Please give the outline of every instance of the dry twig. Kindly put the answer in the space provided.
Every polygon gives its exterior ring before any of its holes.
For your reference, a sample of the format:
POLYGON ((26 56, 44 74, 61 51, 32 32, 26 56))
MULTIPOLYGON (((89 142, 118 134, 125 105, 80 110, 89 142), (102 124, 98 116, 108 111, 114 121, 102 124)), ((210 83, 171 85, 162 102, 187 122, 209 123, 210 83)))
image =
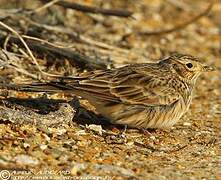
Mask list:
MULTIPOLYGON (((60 75, 58 75, 47 73, 41 70, 41 69, 37 61, 32 52, 27 44, 29 43, 25 42, 22 36, 23 35, 21 35, 16 31, 15 30, 4 23, 0 21, 0 26, 4 27, 6 29, 16 35, 14 36, 15 37, 11 36, 11 39, 7 40, 6 39, 6 43, 8 41, 12 41, 10 40, 13 39, 18 43, 20 43, 21 42, 24 46, 28 53, 31 58, 36 66, 37 66, 37 68, 42 75, 44 75, 53 77, 57 77, 60 75)), ((1 36, 1 34, 0 37, 4 39, 4 36, 2 37, 1 36)), ((39 76, 38 79, 40 79, 39 76)))
MULTIPOLYGON (((65 58, 66 59, 72 64, 78 65, 80 68, 85 69, 91 69, 89 70, 96 69, 104 69, 107 67, 106 63, 101 60, 97 59, 92 59, 83 55, 73 51, 73 50, 66 48, 60 48, 56 46, 52 45, 52 43, 45 43, 48 41, 43 40, 42 42, 40 39, 36 38, 32 38, 28 36, 23 36, 23 38, 26 38, 26 42, 30 48, 34 50, 43 53, 41 52, 47 53, 45 54, 51 53, 54 55, 58 55, 56 56, 64 59, 65 58)), ((20 43, 20 39, 12 35, 9 41, 11 42, 20 43)), ((2 39, 7 38, 2 35, 0 35, 0 39, 2 39)), ((56 75, 49 75, 52 76, 58 76, 56 75)))
MULTIPOLYGON (((94 7, 83 5, 77 3, 71 2, 62 1, 58 1, 56 4, 65 8, 68 8, 73 9, 87 13, 93 13, 107 15, 111 16, 126 17, 131 17, 133 13, 129 11, 125 10, 108 9, 105 9, 94 7)), ((46 2, 50 2, 50 0, 41 0, 39 1, 46 2)))
POLYGON ((17 62, 19 60, 14 54, 2 49, 1 51, 0 49, 0 67, 6 67, 14 69, 18 72, 34 79, 39 79, 37 75, 30 73, 21 67, 19 65, 17 62))
POLYGON ((39 71, 42 72, 42 71, 36 59, 32 53, 28 46, 24 40, 16 30, 15 32, 15 30, 4 23, 0 21, 0 25, 8 30, 14 34, 16 34, 14 35, 18 37, 18 38, 22 43, 28 52, 31 58, 36 65, 39 71))
POLYGON ((191 24, 195 22, 204 16, 205 16, 209 13, 212 8, 214 3, 212 3, 214 2, 210 3, 206 9, 202 12, 197 15, 189 20, 183 23, 181 23, 177 25, 176 26, 169 29, 165 29, 157 31, 141 32, 137 33, 140 35, 144 35, 148 36, 153 35, 161 35, 171 33, 175 31, 181 30, 182 29, 191 24))
POLYGON ((26 17, 20 17, 22 18, 28 22, 30 24, 39 28, 44 29, 51 32, 55 32, 63 34, 66 34, 72 38, 73 38, 78 41, 84 43, 95 46, 105 49, 113 50, 122 53, 129 53, 129 50, 120 48, 119 47, 115 47, 110 45, 103 42, 101 42, 91 39, 88 37, 86 37, 75 32, 71 29, 69 28, 65 28, 56 26, 52 26, 44 24, 41 24, 33 21, 26 17))
POLYGON ((32 14, 35 13, 37 13, 41 11, 50 7, 60 1, 61 0, 54 0, 50 1, 42 6, 36 9, 32 12, 32 14))

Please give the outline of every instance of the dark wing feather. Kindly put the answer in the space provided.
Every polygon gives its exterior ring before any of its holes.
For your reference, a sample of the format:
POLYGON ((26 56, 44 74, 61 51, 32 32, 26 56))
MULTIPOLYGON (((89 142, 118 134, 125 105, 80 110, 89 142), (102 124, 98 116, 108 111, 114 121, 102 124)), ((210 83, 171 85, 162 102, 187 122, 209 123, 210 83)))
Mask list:
MULTIPOLYGON (((112 71, 106 70, 107 71, 100 70, 96 71, 88 72, 80 74, 78 77, 73 77, 65 78, 62 80, 63 84, 62 86, 61 83, 57 83, 57 87, 64 89, 71 90, 78 90, 77 94, 83 97, 85 93, 89 94, 91 94, 89 95, 95 99, 99 99, 105 101, 118 103, 121 102, 120 98, 111 95, 109 86, 110 80, 112 77, 112 71)), ((55 86, 55 83, 50 84, 55 86)))
POLYGON ((121 101, 126 102, 132 104, 138 104, 148 106, 169 105, 181 98, 180 94, 176 92, 176 90, 168 84, 168 80, 166 78, 162 77, 160 79, 159 74, 157 77, 149 72, 149 75, 140 74, 135 72, 134 71, 132 75, 127 75, 127 78, 119 80, 117 77, 115 82, 114 80, 111 85, 111 94, 121 99, 121 101))

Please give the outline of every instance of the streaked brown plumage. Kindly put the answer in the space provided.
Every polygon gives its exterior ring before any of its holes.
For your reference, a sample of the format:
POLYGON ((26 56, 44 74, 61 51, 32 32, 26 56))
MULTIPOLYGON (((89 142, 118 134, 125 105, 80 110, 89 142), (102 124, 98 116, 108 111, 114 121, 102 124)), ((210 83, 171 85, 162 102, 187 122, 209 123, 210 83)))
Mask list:
POLYGON ((108 70, 100 70, 84 73, 76 77, 70 78, 66 78, 59 82, 37 83, 30 85, 21 85, 19 90, 30 91, 58 92, 60 90, 75 94, 89 100, 103 116, 107 117, 113 124, 123 124, 131 127, 144 128, 168 128, 174 125, 188 109, 191 103, 193 90, 196 80, 201 73, 205 71, 211 71, 212 68, 205 66, 194 56, 177 54, 171 56, 156 63, 134 64, 119 68, 108 70))

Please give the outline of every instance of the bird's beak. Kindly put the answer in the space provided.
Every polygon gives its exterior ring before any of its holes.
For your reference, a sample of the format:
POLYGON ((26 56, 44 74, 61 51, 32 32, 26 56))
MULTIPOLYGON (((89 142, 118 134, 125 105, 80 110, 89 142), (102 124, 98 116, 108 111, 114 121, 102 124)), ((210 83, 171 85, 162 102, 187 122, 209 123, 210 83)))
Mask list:
POLYGON ((205 65, 204 67, 203 65, 203 71, 206 72, 215 71, 215 68, 210 66, 205 65))

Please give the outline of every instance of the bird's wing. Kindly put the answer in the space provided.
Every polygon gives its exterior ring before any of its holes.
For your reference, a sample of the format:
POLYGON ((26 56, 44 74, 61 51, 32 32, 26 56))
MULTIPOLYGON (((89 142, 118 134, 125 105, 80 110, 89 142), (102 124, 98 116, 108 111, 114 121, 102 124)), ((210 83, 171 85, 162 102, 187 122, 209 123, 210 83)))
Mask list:
POLYGON ((137 79, 137 83, 133 84, 125 82, 121 82, 113 83, 111 87, 111 94, 121 99, 121 101, 126 102, 132 104, 139 104, 147 106, 151 106, 168 105, 173 103, 180 99, 180 95, 175 89, 171 87, 167 84, 160 81, 156 78, 146 77, 139 77, 141 78, 137 79))
POLYGON ((125 72, 122 68, 122 72, 120 69, 117 73, 102 71, 95 72, 80 76, 77 81, 70 80, 70 81, 66 83, 65 87, 69 86, 68 87, 85 91, 91 94, 91 96, 110 102, 120 102, 132 104, 138 104, 148 106, 167 105, 171 104, 175 102, 181 98, 180 94, 170 85, 168 83, 168 77, 161 76, 155 73, 150 70, 146 74, 139 71, 135 71, 130 69, 125 72))
POLYGON ((145 74, 140 71, 134 71, 129 75, 128 75, 121 77, 117 77, 113 78, 111 85, 110 91, 112 95, 121 99, 121 101, 126 102, 132 104, 139 104, 147 106, 169 105, 175 102, 181 98, 181 96, 174 88, 169 82, 169 77, 164 75, 164 76, 156 73, 156 72, 150 70, 145 74))

